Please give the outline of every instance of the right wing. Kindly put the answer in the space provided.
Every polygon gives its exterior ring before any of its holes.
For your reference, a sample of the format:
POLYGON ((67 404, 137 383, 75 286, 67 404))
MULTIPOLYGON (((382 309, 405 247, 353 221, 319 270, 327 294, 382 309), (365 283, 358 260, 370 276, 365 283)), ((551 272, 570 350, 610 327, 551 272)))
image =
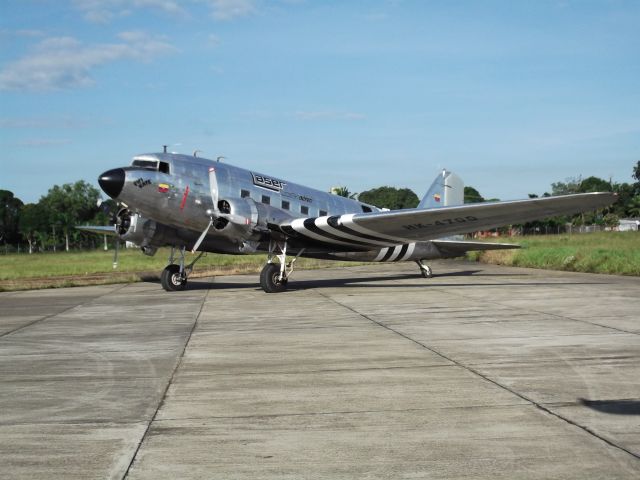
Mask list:
POLYGON ((522 223, 547 217, 572 214, 596 209, 613 204, 618 197, 613 193, 589 193, 503 202, 481 203, 426 209, 412 209, 308 218, 292 219, 270 227, 299 240, 344 248, 349 246, 359 249, 394 246, 414 242, 435 240, 452 235, 490 229, 516 223, 522 223))

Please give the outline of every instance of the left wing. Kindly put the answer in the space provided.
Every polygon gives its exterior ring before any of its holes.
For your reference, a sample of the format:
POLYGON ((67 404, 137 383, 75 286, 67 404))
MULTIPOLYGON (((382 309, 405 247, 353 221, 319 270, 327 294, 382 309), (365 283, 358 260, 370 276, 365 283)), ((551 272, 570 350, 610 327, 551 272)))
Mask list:
POLYGON ((547 217, 570 214, 597 209, 614 203, 617 197, 614 193, 590 193, 502 202, 468 204, 456 206, 425 209, 410 209, 369 213, 348 214, 337 216, 293 219, 270 227, 290 236, 345 248, 349 246, 360 249, 391 246, 419 241, 433 240, 452 235, 490 229, 505 225, 530 221, 547 217))
POLYGON ((104 234, 112 236, 116 236, 117 234, 116 229, 114 225, 108 226, 93 226, 87 225, 85 226, 76 226, 75 228, 82 231, 99 234, 104 234))

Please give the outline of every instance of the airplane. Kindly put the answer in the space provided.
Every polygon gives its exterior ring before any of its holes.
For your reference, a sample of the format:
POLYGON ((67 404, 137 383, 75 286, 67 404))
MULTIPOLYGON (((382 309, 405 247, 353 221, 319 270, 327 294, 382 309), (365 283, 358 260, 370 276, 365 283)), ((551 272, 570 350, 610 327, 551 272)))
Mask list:
POLYGON ((167 152, 165 146, 164 152, 136 155, 129 166, 111 169, 98 176, 99 186, 120 206, 112 226, 84 226, 79 229, 96 233, 113 235, 139 246, 145 255, 154 255, 159 247, 171 246, 168 264, 161 274, 161 284, 165 291, 183 290, 196 262, 207 252, 237 255, 264 252, 268 258, 260 274, 260 285, 267 294, 285 291, 298 257, 363 262, 416 262, 424 278, 432 277, 432 269, 425 262, 431 259, 461 257, 468 251, 520 248, 516 245, 464 240, 461 234, 553 216, 571 214, 604 207, 616 201, 614 193, 589 193, 511 201, 463 204, 464 183, 457 175, 445 170, 439 173, 417 208, 390 210, 314 189, 273 176, 201 157, 167 152), (186 251, 199 254, 187 265, 186 251))

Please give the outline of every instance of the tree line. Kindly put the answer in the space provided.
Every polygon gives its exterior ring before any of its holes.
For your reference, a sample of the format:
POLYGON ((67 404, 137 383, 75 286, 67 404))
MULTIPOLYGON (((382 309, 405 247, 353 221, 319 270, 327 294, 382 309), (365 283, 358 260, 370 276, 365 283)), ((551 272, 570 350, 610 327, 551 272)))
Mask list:
MULTIPOLYGON (((84 224, 105 225, 110 221, 106 209, 99 206, 100 192, 87 182, 81 180, 74 183, 53 186, 38 202, 25 204, 10 191, 0 189, 0 244, 7 246, 26 245, 29 252, 46 250, 88 248, 96 246, 100 240, 97 236, 81 232, 73 227, 84 224)), ((576 177, 551 184, 551 192, 545 192, 539 196, 562 195, 585 192, 608 191, 617 193, 618 201, 610 207, 594 212, 579 214, 572 217, 557 217, 529 223, 522 226, 525 230, 538 229, 542 231, 570 223, 575 226, 596 224, 610 226, 616 226, 620 218, 640 218, 640 160, 631 171, 636 183, 618 183, 591 176, 586 178, 576 177)), ((334 193, 380 207, 390 209, 415 208, 419 203, 419 198, 411 189, 382 186, 356 194, 349 191, 346 186, 333 189, 334 193)), ((474 203, 498 200, 484 198, 472 185, 464 188, 464 203, 474 203)), ((530 193, 529 198, 537 198, 538 194, 530 193)))
POLYGON ((99 206, 100 191, 83 180, 53 187, 36 203, 25 204, 10 191, 0 189, 0 243, 14 246, 26 243, 29 252, 49 250, 80 248, 94 247, 99 240, 95 236, 76 230, 74 226, 89 223, 99 225, 107 224, 109 218, 99 206))

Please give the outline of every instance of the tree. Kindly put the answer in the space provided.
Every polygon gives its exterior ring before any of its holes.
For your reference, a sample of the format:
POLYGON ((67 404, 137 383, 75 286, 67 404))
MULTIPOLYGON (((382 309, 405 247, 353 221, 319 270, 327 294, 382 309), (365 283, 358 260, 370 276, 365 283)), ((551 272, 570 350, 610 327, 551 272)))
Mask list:
POLYGON ((620 222, 620 218, 616 214, 612 213, 607 213, 603 218, 603 222, 605 226, 613 228, 618 226, 620 222))
POLYGON ((351 193, 349 190, 346 186, 340 186, 338 187, 334 187, 331 189, 331 193, 340 196, 347 198, 351 198, 352 199, 357 197, 357 193, 351 193))
POLYGON ((628 211, 635 192, 634 186, 628 183, 620 183, 622 184, 613 183, 613 191, 617 194, 618 198, 616 202, 608 210, 622 218, 631 215, 628 211))
POLYGON ((633 177, 639 184, 640 182, 640 159, 633 168, 632 178, 633 177))
POLYGON ((57 225, 61 227, 65 238, 65 250, 69 251, 71 230, 77 225, 93 218, 98 213, 97 201, 100 196, 99 190, 84 181, 80 180, 72 184, 70 183, 60 186, 56 185, 49 190, 47 195, 41 198, 40 202, 49 212, 49 222, 52 229, 57 225))
POLYGON ((33 248, 36 244, 36 240, 39 236, 46 235, 48 229, 47 224, 47 214, 41 205, 32 203, 24 205, 20 213, 19 224, 19 230, 23 237, 27 240, 29 247, 29 254, 33 253, 33 248))
POLYGON ((632 217, 640 217, 640 195, 636 195, 628 202, 626 211, 629 216, 632 217))
POLYGON ((387 208, 393 210, 409 208, 415 208, 419 203, 419 199, 413 191, 407 188, 403 188, 399 189, 394 187, 384 186, 362 192, 358 197, 359 201, 373 205, 382 208, 387 208))
POLYGON ((23 204, 21 200, 14 196, 13 192, 6 190, 0 190, 0 241, 2 241, 6 244, 14 244, 19 242, 20 238, 18 227, 19 214, 23 204))
POLYGON ((578 192, 582 193, 591 192, 602 192, 606 191, 608 192, 613 191, 611 182, 606 181, 600 178, 593 176, 591 176, 581 181, 578 187, 578 192))
POLYGON ((552 183, 552 195, 565 195, 572 194, 580 192, 579 188, 582 181, 581 177, 576 178, 568 178, 563 182, 552 183))
POLYGON ((486 201, 475 188, 470 186, 464 186, 464 203, 480 203, 486 201))

